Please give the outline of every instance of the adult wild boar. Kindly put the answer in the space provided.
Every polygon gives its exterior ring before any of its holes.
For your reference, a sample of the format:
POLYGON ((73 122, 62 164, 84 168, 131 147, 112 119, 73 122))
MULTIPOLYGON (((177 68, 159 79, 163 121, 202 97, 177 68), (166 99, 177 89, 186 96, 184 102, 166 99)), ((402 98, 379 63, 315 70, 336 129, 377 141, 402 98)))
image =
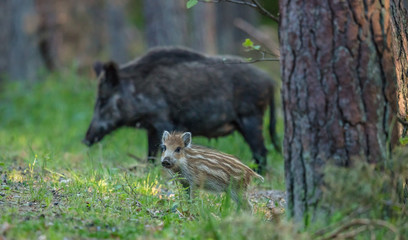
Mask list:
POLYGON ((95 64, 94 69, 99 79, 98 94, 94 110, 94 115, 83 141, 88 147, 101 140, 105 135, 122 126, 140 127, 147 130, 148 140, 148 156, 156 156, 163 132, 167 130, 189 131, 196 136, 204 136, 210 138, 225 136, 236 130, 240 132, 252 150, 253 156, 261 171, 266 165, 266 150, 262 133, 263 117, 266 108, 270 105, 270 124, 269 129, 273 145, 279 149, 275 128, 274 83, 268 75, 249 64, 243 63, 240 58, 227 56, 211 57, 186 49, 178 48, 157 48, 150 51, 145 55, 120 67, 113 62, 95 64))

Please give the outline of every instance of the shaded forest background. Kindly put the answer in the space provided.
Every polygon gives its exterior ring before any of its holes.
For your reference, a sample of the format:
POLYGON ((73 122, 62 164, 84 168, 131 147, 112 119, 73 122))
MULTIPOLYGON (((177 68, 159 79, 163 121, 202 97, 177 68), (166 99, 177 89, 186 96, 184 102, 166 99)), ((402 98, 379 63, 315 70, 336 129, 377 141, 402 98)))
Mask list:
MULTIPOLYGON (((105 0, 69 1, 37 0, 6 0, 0 2, 0 56, 0 73, 1 79, 8 78, 14 80, 35 80, 41 70, 57 70, 74 63, 82 72, 90 72, 90 66, 97 60, 113 60, 122 64, 143 54, 151 47, 167 45, 175 45, 188 47, 211 54, 231 54, 251 56, 251 53, 245 53, 241 45, 244 40, 249 37, 255 41, 260 41, 270 48, 277 48, 277 24, 260 14, 254 9, 247 6, 225 2, 215 3, 207 3, 199 2, 193 9, 186 9, 186 1, 132 0, 125 0, 109 1, 105 0)), ((278 13, 278 1, 260 1, 271 13, 278 13)))

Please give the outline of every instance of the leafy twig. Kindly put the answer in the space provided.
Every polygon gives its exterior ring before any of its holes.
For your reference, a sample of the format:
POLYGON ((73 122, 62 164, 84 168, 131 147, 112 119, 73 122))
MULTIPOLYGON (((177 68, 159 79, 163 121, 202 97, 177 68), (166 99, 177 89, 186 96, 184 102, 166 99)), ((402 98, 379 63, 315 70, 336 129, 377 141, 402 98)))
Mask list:
POLYGON ((279 21, 278 17, 277 17, 273 15, 268 11, 260 4, 259 3, 257 0, 251 0, 254 4, 255 5, 257 10, 262 14, 274 20, 278 23, 279 23, 279 21))
POLYGON ((246 33, 253 38, 262 45, 264 46, 269 50, 268 53, 269 54, 273 56, 280 56, 279 44, 277 43, 278 41, 271 38, 270 34, 267 34, 259 30, 248 22, 240 18, 238 18, 234 20, 234 25, 246 33))
POLYGON ((253 59, 253 60, 251 59, 247 61, 242 61, 230 62, 224 61, 224 63, 229 64, 247 64, 259 62, 266 61, 280 61, 280 59, 278 58, 262 58, 258 59, 253 59))
POLYGON ((198 0, 199 2, 214 3, 218 3, 224 1, 224 2, 228 2, 236 4, 245 5, 251 7, 255 9, 262 14, 272 19, 278 23, 279 23, 279 18, 275 16, 268 11, 262 6, 261 6, 257 0, 251 0, 252 2, 253 3, 239 0, 198 0))

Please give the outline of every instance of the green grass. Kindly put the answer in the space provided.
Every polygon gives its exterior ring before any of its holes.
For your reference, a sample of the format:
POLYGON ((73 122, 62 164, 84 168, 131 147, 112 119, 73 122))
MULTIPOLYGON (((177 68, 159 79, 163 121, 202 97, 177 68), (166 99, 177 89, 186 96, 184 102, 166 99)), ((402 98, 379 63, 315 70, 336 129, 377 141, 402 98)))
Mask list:
MULTIPOLYGON (((329 166, 324 170, 326 175, 322 198, 322 207, 331 213, 308 225, 302 232, 290 222, 285 221, 284 210, 277 201, 271 202, 265 197, 252 198, 255 214, 239 211, 227 195, 218 195, 202 192, 192 201, 188 199, 183 189, 164 172, 162 168, 133 158, 145 159, 147 150, 146 131, 128 128, 118 130, 93 147, 88 148, 80 142, 84 135, 92 116, 96 90, 96 82, 79 75, 73 69, 68 71, 44 75, 42 81, 36 83, 20 82, 5 82, 0 92, 0 240, 4 236, 8 239, 100 239, 113 238, 136 239, 322 239, 352 235, 357 239, 393 239, 397 236, 407 240, 408 214, 405 201, 408 195, 405 179, 408 174, 408 150, 404 149, 391 161, 385 160, 386 166, 363 163, 351 169, 329 166)), ((273 189, 284 190, 283 157, 274 152, 267 133, 269 117, 265 116, 264 134, 268 150, 268 169, 264 183, 253 182, 249 192, 273 189)), ((209 146, 237 156, 248 165, 252 165, 251 154, 247 145, 238 133, 218 139, 193 138, 194 143, 209 146)), ((282 139, 283 131, 282 118, 278 117, 278 135, 282 139)))
MULTIPOLYGON (((88 148, 80 142, 84 135, 92 116, 97 83, 79 75, 73 70, 58 73, 44 74, 43 80, 37 83, 19 82, 5 82, 0 93, 0 237, 4 235, 10 239, 32 239, 44 236, 48 239, 77 238, 134 238, 197 239, 228 239, 233 236, 237 239, 245 239, 249 236, 266 239, 284 234, 272 230, 273 225, 264 220, 270 219, 267 206, 268 199, 261 197, 255 205, 255 215, 236 211, 234 204, 230 202, 228 196, 201 192, 199 197, 192 201, 188 200, 183 189, 166 175, 160 166, 154 166, 130 157, 129 153, 142 159, 146 158, 147 144, 145 131, 125 128, 115 132, 93 147, 88 148), (9 226, 6 231, 1 230, 5 225, 9 226)), ((268 172, 265 183, 254 182, 251 187, 251 191, 266 189, 284 189, 283 163, 282 156, 274 152, 264 125, 267 147, 270 151, 268 157, 268 172)), ((239 134, 235 134, 212 141, 204 138, 193 138, 194 143, 206 145, 237 156, 248 165, 252 165, 251 154, 248 147, 239 134)), ((282 137, 282 119, 278 120, 279 137, 282 137)))

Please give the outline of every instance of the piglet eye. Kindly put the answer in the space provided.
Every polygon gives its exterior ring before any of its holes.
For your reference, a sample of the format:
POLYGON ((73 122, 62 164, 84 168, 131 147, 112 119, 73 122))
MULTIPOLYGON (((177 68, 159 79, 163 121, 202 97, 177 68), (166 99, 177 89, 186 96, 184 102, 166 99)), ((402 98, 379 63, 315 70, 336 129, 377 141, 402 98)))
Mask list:
POLYGON ((162 152, 166 151, 166 146, 163 144, 161 145, 160 146, 162 152))
POLYGON ((174 152, 179 153, 181 149, 181 147, 177 147, 174 152))

